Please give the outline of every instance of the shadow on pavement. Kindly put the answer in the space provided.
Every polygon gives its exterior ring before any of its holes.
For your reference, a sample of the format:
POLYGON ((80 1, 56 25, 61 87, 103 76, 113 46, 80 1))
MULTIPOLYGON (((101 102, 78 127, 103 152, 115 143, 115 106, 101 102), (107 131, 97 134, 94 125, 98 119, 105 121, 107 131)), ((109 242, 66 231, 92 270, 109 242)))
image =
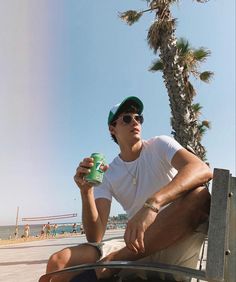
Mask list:
POLYGON ((47 263, 48 260, 34 260, 32 261, 20 261, 10 262, 6 262, 0 263, 0 266, 5 266, 20 265, 30 265, 39 264, 43 264, 47 263))
POLYGON ((10 247, 12 246, 1 247, 0 250, 4 250, 19 249, 37 248, 40 248, 54 246, 68 246, 79 245, 79 243, 73 243, 69 244, 63 243, 61 244, 52 244, 42 245, 34 246, 36 245, 24 246, 14 246, 10 247))

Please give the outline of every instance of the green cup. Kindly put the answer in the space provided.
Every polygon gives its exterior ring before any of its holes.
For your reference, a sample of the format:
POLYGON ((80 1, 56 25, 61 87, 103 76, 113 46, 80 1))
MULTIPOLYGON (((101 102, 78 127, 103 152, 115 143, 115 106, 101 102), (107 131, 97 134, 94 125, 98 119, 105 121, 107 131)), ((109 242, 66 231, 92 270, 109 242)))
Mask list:
POLYGON ((103 168, 105 164, 105 159, 104 155, 103 155, 99 153, 94 153, 89 157, 93 158, 94 162, 94 164, 92 168, 91 167, 90 172, 85 178, 88 182, 94 184, 92 185, 96 186, 102 183, 104 173, 103 168))

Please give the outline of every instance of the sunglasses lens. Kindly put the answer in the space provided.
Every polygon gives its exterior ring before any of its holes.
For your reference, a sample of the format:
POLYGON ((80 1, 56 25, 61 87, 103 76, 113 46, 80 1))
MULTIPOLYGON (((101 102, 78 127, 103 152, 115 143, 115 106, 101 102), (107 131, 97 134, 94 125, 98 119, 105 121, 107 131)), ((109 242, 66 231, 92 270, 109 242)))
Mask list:
POLYGON ((128 115, 124 115, 123 117, 123 121, 127 124, 129 124, 132 120, 132 116, 128 115))
POLYGON ((144 119, 143 120, 143 116, 141 115, 136 115, 132 117, 131 115, 124 115, 123 118, 123 122, 127 124, 128 124, 132 121, 133 117, 138 123, 142 124, 144 119))
POLYGON ((144 120, 142 115, 137 115, 136 117, 135 115, 135 120, 141 124, 143 123, 143 119, 144 120))

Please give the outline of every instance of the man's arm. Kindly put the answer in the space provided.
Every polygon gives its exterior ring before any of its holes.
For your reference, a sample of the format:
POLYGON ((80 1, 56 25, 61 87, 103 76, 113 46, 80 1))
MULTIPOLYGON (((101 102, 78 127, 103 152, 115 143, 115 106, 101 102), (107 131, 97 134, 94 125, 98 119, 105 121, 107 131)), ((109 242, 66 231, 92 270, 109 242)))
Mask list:
POLYGON ((133 218, 128 222, 124 237, 127 247, 131 250, 137 253, 144 252, 144 233, 148 228, 155 220, 158 215, 154 210, 154 209, 158 210, 162 207, 174 201, 188 192, 198 187, 202 186, 212 178, 212 173, 208 166, 197 157, 185 149, 180 149, 176 153, 172 159, 172 164, 178 172, 171 182, 170 182, 159 190, 159 191, 153 194, 150 198, 146 199, 146 203, 147 202, 155 208, 153 209, 143 207, 139 210, 133 218))
MULTIPOLYGON (((82 202, 82 218, 83 224, 87 239, 90 242, 100 242, 102 239, 106 229, 107 220, 109 215, 111 202, 109 200, 102 198, 95 201, 94 196, 93 190, 94 188, 91 183, 86 181, 85 176, 90 172, 90 168, 94 165, 92 158, 85 158, 80 164, 76 171, 74 179, 76 183, 80 189, 82 202)), ((108 167, 103 168, 106 170, 108 167)))
POLYGON ((94 195, 92 190, 89 190, 86 194, 81 192, 82 204, 82 219, 85 232, 87 240, 90 242, 100 242, 102 239, 104 235, 110 211, 111 202, 109 200, 101 198, 101 199, 94 200, 94 195))
POLYGON ((171 162, 173 166, 178 172, 171 182, 170 182, 159 191, 153 195, 150 199, 147 199, 147 201, 151 201, 158 209, 175 200, 187 192, 195 188, 202 186, 210 180, 212 179, 212 173, 210 169, 206 164, 193 154, 189 152, 185 149, 180 149, 173 157, 171 162))

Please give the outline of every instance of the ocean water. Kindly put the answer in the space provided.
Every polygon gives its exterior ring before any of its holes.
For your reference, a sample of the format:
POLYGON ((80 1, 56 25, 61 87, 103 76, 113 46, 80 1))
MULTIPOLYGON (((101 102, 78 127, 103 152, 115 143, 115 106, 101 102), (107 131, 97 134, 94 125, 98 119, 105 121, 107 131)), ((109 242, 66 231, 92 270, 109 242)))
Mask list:
MULTIPOLYGON (((0 226, 0 239, 8 239, 15 238, 15 234, 14 236, 15 230, 15 225, 9 225, 7 226, 0 226)), ((72 231, 72 226, 74 223, 75 222, 71 223, 58 223, 58 227, 56 231, 56 234, 60 234, 73 232, 72 231)), ((32 236, 40 236, 43 224, 30 224, 30 231, 29 235, 32 236)), ((24 233, 24 225, 19 225, 18 228, 18 237, 20 238, 24 233)), ((80 232, 80 223, 77 223, 77 232, 80 232)), ((51 231, 52 229, 53 223, 51 226, 51 231)))

